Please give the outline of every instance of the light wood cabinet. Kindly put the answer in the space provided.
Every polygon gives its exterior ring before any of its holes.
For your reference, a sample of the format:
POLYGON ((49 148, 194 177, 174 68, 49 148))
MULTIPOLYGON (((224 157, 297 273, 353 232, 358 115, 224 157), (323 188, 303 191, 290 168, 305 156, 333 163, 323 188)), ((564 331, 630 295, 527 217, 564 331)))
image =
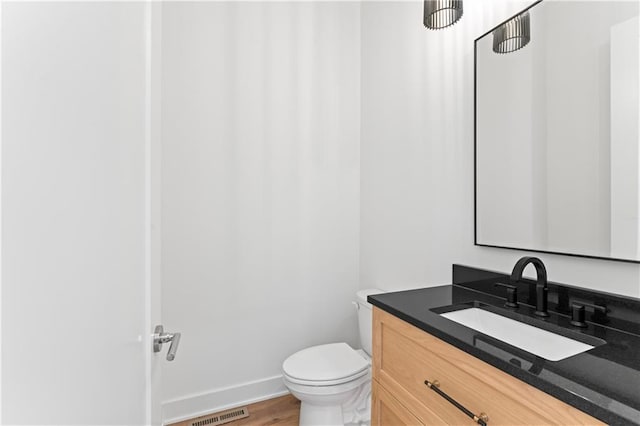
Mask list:
POLYGON ((374 306, 373 321, 373 403, 372 424, 376 426, 415 424, 431 425, 435 424, 472 425, 475 421, 457 408, 440 393, 446 394, 478 417, 487 417, 487 425, 600 425, 600 421, 515 378, 374 306), (437 383, 439 392, 434 391, 424 382, 437 383))
POLYGON ((374 380, 372 384, 372 426, 406 426, 425 425, 414 416, 392 395, 374 380))

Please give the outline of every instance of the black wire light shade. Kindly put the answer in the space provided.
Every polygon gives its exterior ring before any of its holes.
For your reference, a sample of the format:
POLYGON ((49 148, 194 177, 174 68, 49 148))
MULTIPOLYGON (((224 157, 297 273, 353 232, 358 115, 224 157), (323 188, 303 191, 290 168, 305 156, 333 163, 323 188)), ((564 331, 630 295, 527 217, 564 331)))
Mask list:
POLYGON ((463 0, 424 0, 424 26, 430 29, 441 29, 455 24, 463 15, 463 0))
POLYGON ((500 54, 513 52, 526 46, 530 40, 530 16, 528 11, 513 18, 500 26, 493 31, 493 51, 500 54))

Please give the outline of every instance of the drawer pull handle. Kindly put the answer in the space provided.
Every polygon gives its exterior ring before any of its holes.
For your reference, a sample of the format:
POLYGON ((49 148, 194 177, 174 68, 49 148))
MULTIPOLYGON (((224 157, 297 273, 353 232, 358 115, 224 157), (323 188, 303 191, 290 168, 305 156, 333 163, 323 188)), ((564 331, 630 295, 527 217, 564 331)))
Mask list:
POLYGON ((478 424, 482 426, 487 426, 489 419, 488 415, 485 413, 481 413, 477 415, 472 412, 441 390, 439 388, 440 384, 436 379, 432 382, 425 380, 424 384, 441 396, 472 419, 478 424))

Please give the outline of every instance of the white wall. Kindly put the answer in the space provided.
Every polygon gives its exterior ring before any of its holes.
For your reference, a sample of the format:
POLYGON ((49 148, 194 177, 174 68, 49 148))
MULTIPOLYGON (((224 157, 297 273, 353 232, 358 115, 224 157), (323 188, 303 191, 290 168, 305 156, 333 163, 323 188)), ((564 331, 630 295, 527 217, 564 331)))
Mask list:
POLYGON ((145 320, 145 101, 145 24, 146 8, 143 3, 53 2, 2 2, 2 70, 2 159, 1 163, 2 249, 2 334, 2 424, 128 425, 145 423, 145 351, 149 349, 145 320))
POLYGON ((359 284, 359 100, 360 80, 359 7, 358 3, 310 2, 176 2, 163 5, 162 129, 163 148, 162 207, 163 320, 184 334, 176 361, 165 366, 165 422, 285 391, 280 375, 281 362, 293 352, 311 345, 344 340, 358 346, 355 311, 350 303, 359 284))
MULTIPOLYGON (((361 129, 361 288, 375 286, 389 290, 447 283, 451 280, 451 263, 460 263, 508 272, 523 252, 473 246, 473 39, 526 6, 529 2, 494 0, 490 2, 465 2, 464 17, 455 26, 439 31, 430 31, 421 26, 422 2, 365 2, 361 9, 362 76, 361 129)), ((640 296, 640 266, 633 264, 538 254, 547 264, 550 279, 596 289, 633 296, 640 296)))

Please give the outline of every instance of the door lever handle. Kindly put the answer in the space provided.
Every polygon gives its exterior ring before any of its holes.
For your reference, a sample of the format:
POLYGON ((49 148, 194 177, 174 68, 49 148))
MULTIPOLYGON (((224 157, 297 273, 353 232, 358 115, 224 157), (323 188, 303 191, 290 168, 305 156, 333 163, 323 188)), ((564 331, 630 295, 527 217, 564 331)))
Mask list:
POLYGON ((153 347, 154 353, 160 352, 163 344, 171 342, 166 358, 169 361, 173 361, 175 357, 179 344, 181 336, 181 333, 165 333, 162 325, 155 326, 155 331, 153 337, 153 347))

